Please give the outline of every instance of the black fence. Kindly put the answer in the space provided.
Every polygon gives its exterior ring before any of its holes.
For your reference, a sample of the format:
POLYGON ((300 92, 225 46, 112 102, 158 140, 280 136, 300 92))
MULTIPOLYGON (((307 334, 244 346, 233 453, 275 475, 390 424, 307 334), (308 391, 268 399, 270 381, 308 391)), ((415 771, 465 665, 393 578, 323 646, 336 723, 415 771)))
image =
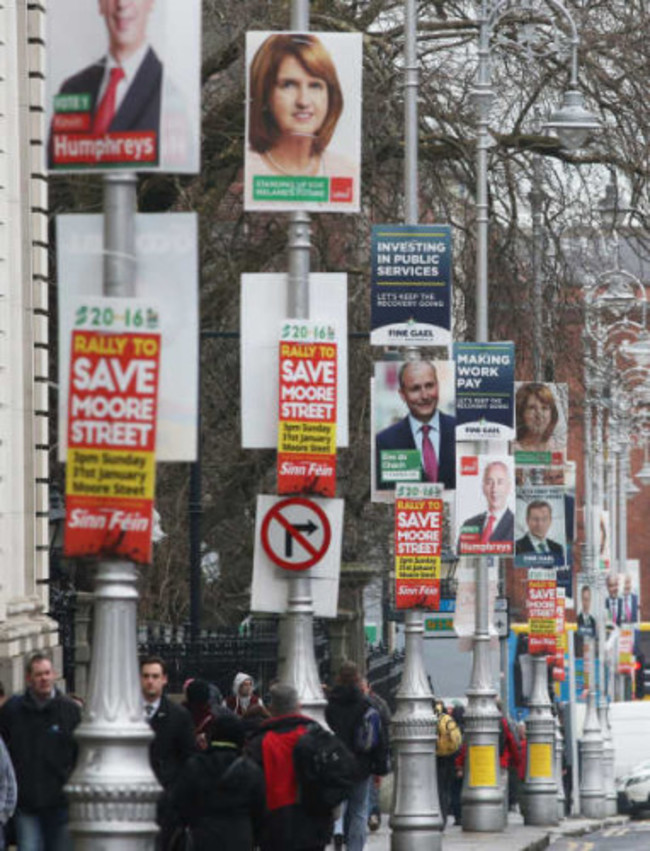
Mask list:
MULTIPOLYGON (((233 678, 236 673, 242 671, 253 677, 260 692, 264 695, 278 672, 278 620, 252 622, 243 628, 227 627, 209 631, 202 629, 196 642, 191 640, 189 628, 168 626, 156 624, 142 625, 138 631, 138 648, 140 656, 156 655, 162 658, 167 665, 170 691, 180 692, 185 681, 191 677, 199 677, 216 684, 224 696, 230 693, 233 678)), ((404 661, 402 653, 389 654, 381 647, 373 647, 368 650, 367 665, 368 679, 374 689, 393 707, 403 668, 404 661)), ((331 681, 329 643, 325 624, 317 619, 313 622, 316 657, 322 683, 331 681)))

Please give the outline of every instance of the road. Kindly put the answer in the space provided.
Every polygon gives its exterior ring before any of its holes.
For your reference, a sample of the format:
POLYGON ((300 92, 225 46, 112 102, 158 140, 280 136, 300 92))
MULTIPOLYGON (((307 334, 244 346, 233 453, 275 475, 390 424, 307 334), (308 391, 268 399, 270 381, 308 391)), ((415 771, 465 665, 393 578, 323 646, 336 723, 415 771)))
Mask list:
POLYGON ((608 827, 600 831, 575 838, 563 838, 555 842, 550 846, 553 851, 646 851, 650 846, 650 821, 639 821, 617 826, 608 827))

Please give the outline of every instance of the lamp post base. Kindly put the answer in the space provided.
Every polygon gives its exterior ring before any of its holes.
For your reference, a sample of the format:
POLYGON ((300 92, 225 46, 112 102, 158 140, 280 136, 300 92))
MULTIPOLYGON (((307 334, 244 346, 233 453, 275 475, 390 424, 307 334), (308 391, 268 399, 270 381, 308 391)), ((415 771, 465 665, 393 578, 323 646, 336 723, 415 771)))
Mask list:
POLYGON ((156 822, 156 803, 162 791, 150 767, 149 748, 153 734, 143 715, 139 678, 136 636, 136 571, 133 563, 109 561, 99 564, 96 577, 95 606, 95 624, 88 700, 82 722, 74 733, 79 745, 79 757, 66 789, 70 805, 70 828, 76 851, 152 851, 158 829, 156 822))

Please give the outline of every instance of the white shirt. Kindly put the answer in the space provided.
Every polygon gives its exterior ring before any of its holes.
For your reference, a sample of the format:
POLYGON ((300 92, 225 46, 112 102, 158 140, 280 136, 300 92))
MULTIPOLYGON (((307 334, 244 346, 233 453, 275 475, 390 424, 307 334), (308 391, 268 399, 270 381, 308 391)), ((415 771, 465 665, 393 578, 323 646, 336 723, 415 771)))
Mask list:
POLYGON ((121 67, 125 74, 124 78, 119 83, 116 90, 115 112, 118 111, 149 49, 149 45, 145 43, 133 54, 122 62, 118 62, 110 53, 107 56, 104 74, 98 95, 96 105, 100 104, 108 86, 110 78, 110 73, 113 68, 121 67))
POLYGON ((489 522, 490 516, 494 516, 495 519, 493 527, 493 531, 496 529, 507 510, 507 506, 499 512, 491 511, 488 507, 483 528, 483 531, 487 526, 489 522))
POLYGON ((535 550, 538 552, 540 547, 543 547, 544 552, 550 553, 550 548, 545 538, 541 539, 533 535, 529 531, 528 536, 535 550))
POLYGON ((144 715, 146 720, 149 720, 155 715, 159 708, 161 700, 159 697, 156 701, 150 703, 150 702, 145 701, 143 705, 143 709, 144 715), (149 714, 148 707, 152 707, 152 710, 149 714))
POLYGON ((422 453, 423 439, 424 437, 422 429, 424 425, 430 426, 430 431, 428 437, 433 446, 438 460, 440 459, 440 419, 439 412, 437 409, 433 416, 428 423, 422 423, 410 414, 408 418, 414 442, 418 450, 422 453))

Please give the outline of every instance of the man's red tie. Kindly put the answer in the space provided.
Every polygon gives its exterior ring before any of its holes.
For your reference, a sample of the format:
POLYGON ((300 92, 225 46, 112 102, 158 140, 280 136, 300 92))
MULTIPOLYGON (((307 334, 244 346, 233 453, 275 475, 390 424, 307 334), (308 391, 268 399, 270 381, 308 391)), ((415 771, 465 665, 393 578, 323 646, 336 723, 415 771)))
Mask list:
POLYGON ((96 135, 101 135, 105 134, 110 126, 115 114, 115 106, 117 86, 125 78, 125 71, 120 67, 113 67, 110 72, 109 82, 107 88, 95 114, 92 131, 96 135))
POLYGON ((487 524, 485 526, 481 535, 480 542, 482 544, 487 544, 490 540, 494 527, 496 519, 494 515, 490 513, 487 524))
POLYGON ((434 446, 429 438, 429 433, 432 427, 428 425, 422 425, 422 446, 423 468, 427 481, 434 482, 438 482, 438 461, 434 446))

